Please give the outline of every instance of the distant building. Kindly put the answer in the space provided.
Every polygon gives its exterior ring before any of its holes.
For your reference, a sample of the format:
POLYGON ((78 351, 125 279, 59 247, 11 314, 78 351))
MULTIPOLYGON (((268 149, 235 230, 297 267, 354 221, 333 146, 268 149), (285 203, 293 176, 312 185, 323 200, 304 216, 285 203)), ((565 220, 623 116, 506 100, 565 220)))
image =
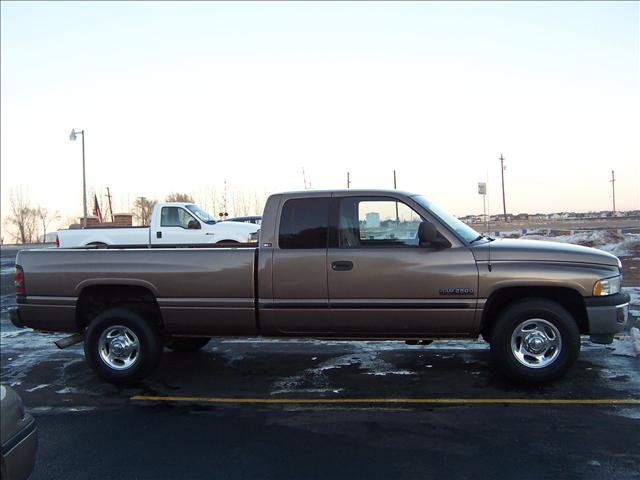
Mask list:
POLYGON ((376 228, 380 227, 380 214, 377 212, 370 212, 366 214, 366 224, 368 228, 376 228))

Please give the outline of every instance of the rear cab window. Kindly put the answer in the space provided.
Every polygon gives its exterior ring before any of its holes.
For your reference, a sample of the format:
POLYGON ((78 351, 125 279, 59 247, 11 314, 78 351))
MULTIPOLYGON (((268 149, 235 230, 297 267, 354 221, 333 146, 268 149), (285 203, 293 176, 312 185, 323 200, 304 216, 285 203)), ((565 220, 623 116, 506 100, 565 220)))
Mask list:
POLYGON ((302 198, 286 200, 281 211, 278 239, 279 249, 327 249, 329 214, 329 197, 320 198, 302 198))

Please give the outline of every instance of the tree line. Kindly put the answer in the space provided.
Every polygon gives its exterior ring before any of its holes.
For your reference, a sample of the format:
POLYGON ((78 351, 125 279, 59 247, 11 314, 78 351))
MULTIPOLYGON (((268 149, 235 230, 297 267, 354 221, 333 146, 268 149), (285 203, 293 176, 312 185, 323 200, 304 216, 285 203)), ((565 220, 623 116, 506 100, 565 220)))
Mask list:
POLYGON ((42 206, 32 206, 27 193, 21 188, 16 189, 11 189, 9 193, 9 213, 5 220, 5 225, 11 236, 11 240, 15 243, 34 243, 46 240, 46 234, 52 222, 60 219, 60 215, 58 211, 54 211, 42 206))

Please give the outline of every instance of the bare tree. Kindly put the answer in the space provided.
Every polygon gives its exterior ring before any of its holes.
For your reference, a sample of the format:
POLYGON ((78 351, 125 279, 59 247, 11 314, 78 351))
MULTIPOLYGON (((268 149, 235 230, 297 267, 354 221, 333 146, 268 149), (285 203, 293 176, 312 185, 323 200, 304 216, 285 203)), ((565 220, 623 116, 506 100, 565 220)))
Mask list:
POLYGON ((167 202, 189 202, 193 203, 194 201, 193 197, 188 194, 175 192, 167 196, 166 199, 167 202))
POLYGON ((149 226, 150 224, 152 211, 157 201, 148 199, 145 197, 139 197, 134 201, 133 210, 133 215, 139 224, 143 226, 149 226))
POLYGON ((45 207, 39 206, 36 210, 36 214, 41 223, 42 227, 42 232, 43 242, 46 242, 46 237, 47 231, 51 223, 56 220, 60 220, 60 215, 58 211, 51 211, 45 207))
POLYGON ((37 240, 37 220, 36 209, 32 208, 27 194, 20 187, 16 190, 11 189, 9 193, 10 212, 6 222, 16 243, 32 243, 35 236, 37 240))

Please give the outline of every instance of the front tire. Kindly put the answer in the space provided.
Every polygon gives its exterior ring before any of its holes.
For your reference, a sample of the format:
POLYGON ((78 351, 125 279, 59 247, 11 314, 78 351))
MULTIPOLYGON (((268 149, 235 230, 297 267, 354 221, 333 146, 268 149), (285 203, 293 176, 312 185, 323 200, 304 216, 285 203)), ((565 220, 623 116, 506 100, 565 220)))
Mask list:
POLYGON ((575 362, 580 350, 580 334, 575 320, 565 308, 555 302, 543 299, 529 299, 519 301, 507 307, 499 316, 490 336, 492 358, 503 373, 511 379, 520 382, 538 384, 549 382, 564 375, 575 362))
POLYGON ((121 307, 115 307, 101 313, 92 321, 87 329, 84 342, 85 360, 98 376, 110 383, 126 386, 135 384, 150 374, 158 364, 162 353, 162 340, 157 328, 152 322, 147 312, 131 308, 121 307))

